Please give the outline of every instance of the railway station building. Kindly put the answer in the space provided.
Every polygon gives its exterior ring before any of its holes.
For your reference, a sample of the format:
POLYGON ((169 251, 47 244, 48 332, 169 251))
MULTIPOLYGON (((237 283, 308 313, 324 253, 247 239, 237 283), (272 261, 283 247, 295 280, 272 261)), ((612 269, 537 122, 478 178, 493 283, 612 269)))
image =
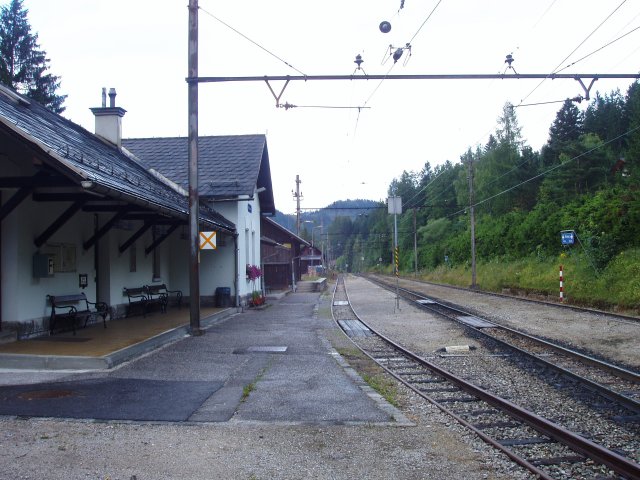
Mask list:
MULTIPOLYGON (((109 91, 109 106, 103 89, 102 106, 93 109, 97 130, 91 132, 5 87, 0 85, 0 329, 15 332, 19 339, 47 332, 50 312, 49 295, 64 295, 81 292, 90 300, 108 303, 111 318, 126 316, 128 300, 124 289, 164 283, 169 289, 182 291, 184 305, 189 301, 188 162, 187 138, 122 139, 122 120, 126 110, 115 105, 115 90, 109 91)), ((262 134, 200 138, 199 226, 200 232, 215 232, 215 249, 200 252, 200 302, 213 302, 217 288, 229 288, 234 305, 251 294, 253 286, 246 276, 246 265, 260 265, 261 218, 275 213, 266 137, 262 134)))

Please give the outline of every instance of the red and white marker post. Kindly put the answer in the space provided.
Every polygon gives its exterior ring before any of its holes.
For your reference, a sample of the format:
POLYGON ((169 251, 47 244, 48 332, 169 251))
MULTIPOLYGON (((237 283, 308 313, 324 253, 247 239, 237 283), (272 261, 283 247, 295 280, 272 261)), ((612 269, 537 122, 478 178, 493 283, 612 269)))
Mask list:
POLYGON ((559 272, 560 292, 559 291, 560 297, 559 295, 560 301, 561 302, 563 302, 563 267, 564 266, 560 265, 559 272))

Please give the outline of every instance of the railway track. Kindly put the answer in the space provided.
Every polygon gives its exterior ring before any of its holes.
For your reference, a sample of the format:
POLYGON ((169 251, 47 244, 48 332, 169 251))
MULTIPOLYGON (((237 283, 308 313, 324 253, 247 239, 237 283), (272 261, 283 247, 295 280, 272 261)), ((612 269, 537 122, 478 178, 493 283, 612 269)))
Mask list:
POLYGON ((582 478, 591 479, 624 478, 640 479, 640 466, 621 452, 615 451, 567 429, 479 386, 483 382, 473 381, 409 351, 374 330, 359 318, 351 307, 342 276, 335 286, 332 311, 335 320, 360 349, 395 377, 414 391, 463 424, 477 433, 480 437, 541 478, 552 479, 582 478))
MULTIPOLYGON (((418 307, 445 317, 474 331, 477 335, 490 339, 508 349, 513 350, 532 359, 545 368, 556 372, 565 378, 576 381, 610 401, 619 404, 629 411, 631 415, 617 415, 621 421, 628 417, 629 421, 640 422, 640 374, 627 369, 593 357, 497 323, 456 306, 438 301, 419 292, 397 287, 397 291, 404 299, 415 303, 418 307)), ((367 279, 389 290, 396 289, 396 286, 378 279, 367 279)))
MULTIPOLYGON (((572 311, 587 313, 598 315, 606 314, 608 316, 632 323, 636 324, 640 324, 640 317, 609 311, 598 310, 565 303, 558 303, 532 298, 494 292, 488 291, 481 291, 460 286, 440 284, 415 278, 404 277, 400 277, 400 281, 407 281, 429 286, 439 287, 462 292, 481 293, 482 295, 528 303, 547 306, 552 306, 572 311)), ((376 278, 381 280, 386 278, 388 283, 393 281, 395 286, 395 276, 383 274, 364 274, 363 276, 368 279, 376 278)))

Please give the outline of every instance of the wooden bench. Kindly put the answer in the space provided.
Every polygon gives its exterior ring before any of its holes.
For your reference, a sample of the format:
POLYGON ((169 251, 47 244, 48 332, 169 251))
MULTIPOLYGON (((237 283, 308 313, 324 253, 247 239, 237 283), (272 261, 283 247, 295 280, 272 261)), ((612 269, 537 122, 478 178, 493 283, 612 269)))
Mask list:
POLYGON ((176 304, 180 310, 181 306, 182 300, 183 295, 181 290, 168 290, 165 284, 153 284, 151 285, 147 285, 145 286, 147 294, 150 299, 164 298, 165 306, 165 313, 168 306, 171 295, 175 296, 176 304))
POLYGON ((56 324, 62 320, 66 323, 70 323, 74 336, 76 333, 76 323, 80 323, 84 320, 84 328, 87 324, 90 317, 101 316, 103 320, 103 324, 106 329, 106 318, 109 309, 107 304, 103 302, 90 302, 84 293, 60 295, 46 295, 51 305, 51 312, 49 326, 50 334, 53 334, 56 324))
POLYGON ((146 314, 149 311, 154 304, 160 305, 162 313, 166 311, 166 299, 160 296, 152 298, 149 294, 145 285, 144 287, 124 288, 123 292, 128 298, 129 305, 127 311, 126 317, 130 316, 133 310, 139 307, 144 318, 146 314))

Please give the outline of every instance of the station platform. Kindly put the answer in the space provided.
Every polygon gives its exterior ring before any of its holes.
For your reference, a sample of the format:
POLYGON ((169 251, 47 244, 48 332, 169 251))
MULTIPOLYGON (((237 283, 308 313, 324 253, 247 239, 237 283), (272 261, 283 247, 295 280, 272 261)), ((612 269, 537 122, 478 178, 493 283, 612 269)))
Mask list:
MULTIPOLYGON (((127 318, 122 318, 107 322, 107 328, 100 322, 78 330, 74 336, 71 331, 41 336, 0 345, 0 368, 29 369, 46 369, 57 370, 76 369, 81 370, 111 368, 125 361, 140 355, 172 340, 187 335, 190 321, 190 312, 188 307, 180 309, 169 308, 167 313, 153 312, 144 317, 140 315, 127 318)), ((208 308, 201 308, 201 325, 205 327, 235 312, 235 308, 208 308)))
MULTIPOLYGON (((70 371, 0 369, 0 415, 124 421, 215 422, 240 421, 294 424, 412 424, 403 415, 363 382, 332 347, 330 338, 341 334, 332 319, 317 314, 323 300, 329 308, 329 300, 318 293, 293 293, 269 302, 268 307, 237 312, 236 308, 209 313, 202 321, 205 333, 199 337, 186 335, 186 325, 179 325, 150 337, 158 339, 172 331, 173 337, 146 351, 142 350, 114 368, 70 371)), ((84 348, 93 340, 64 342, 53 340, 69 348, 84 348)), ((96 343, 96 359, 118 353, 99 350, 96 343)), ((8 345, 2 345, 2 355, 21 355, 6 352, 8 345)), ((102 331, 116 330, 113 321, 102 331)), ((75 335, 87 334, 93 339, 90 328, 75 335)), ((73 357, 51 353, 50 358, 73 357)), ((90 358, 86 350, 79 357, 90 358)))

